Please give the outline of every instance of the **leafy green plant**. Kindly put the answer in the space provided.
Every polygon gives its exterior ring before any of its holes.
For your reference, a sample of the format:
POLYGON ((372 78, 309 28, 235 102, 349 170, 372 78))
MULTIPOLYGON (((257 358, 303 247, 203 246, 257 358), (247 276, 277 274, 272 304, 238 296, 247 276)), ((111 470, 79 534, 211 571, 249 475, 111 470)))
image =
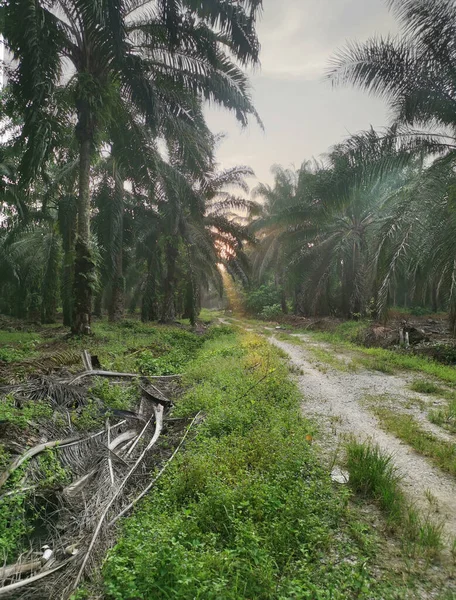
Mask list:
POLYGON ((280 312, 280 292, 273 283, 261 285, 257 288, 252 289, 246 292, 245 297, 245 307, 247 311, 255 315, 260 315, 268 307, 279 307, 280 312))
POLYGON ((271 320, 275 319, 284 313, 282 313, 281 305, 277 303, 272 305, 264 306, 260 313, 260 317, 266 320, 271 320))
POLYGON ((278 353, 263 339, 231 330, 210 339, 187 366, 184 382, 188 389, 176 406, 175 416, 190 417, 200 410, 206 416, 194 436, 160 480, 154 492, 138 506, 137 512, 126 521, 122 536, 105 561, 104 576, 106 595, 114 600, 151 597, 184 599, 197 597, 236 600, 251 598, 332 598, 365 597, 377 587, 366 566, 364 555, 346 523, 347 491, 334 488, 328 475, 318 463, 307 438, 313 427, 301 416, 299 396, 278 353), (338 544, 341 535, 344 541, 343 545, 338 544))
POLYGON ((26 520, 26 508, 25 503, 26 495, 23 493, 6 496, 0 499, 0 555, 10 563, 20 551, 22 547, 21 543, 25 536, 32 530, 28 520, 26 520))
POLYGON ((68 484, 71 480, 71 475, 62 465, 54 449, 48 449, 39 456, 38 461, 40 477, 40 481, 39 483, 40 487, 51 487, 68 484))
POLYGON ((33 420, 46 419, 52 417, 52 407, 47 403, 43 401, 32 401, 26 402, 23 406, 19 407, 16 404, 14 396, 10 394, 0 399, 0 420, 6 421, 19 427, 24 428, 33 420))

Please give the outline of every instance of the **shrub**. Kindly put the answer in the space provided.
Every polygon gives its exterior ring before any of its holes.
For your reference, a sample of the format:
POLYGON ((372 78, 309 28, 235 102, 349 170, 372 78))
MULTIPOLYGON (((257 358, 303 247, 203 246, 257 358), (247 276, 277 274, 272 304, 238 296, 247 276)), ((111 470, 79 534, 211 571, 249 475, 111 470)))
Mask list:
POLYGON ((246 310, 251 313, 257 315, 261 314, 264 308, 276 305, 280 303, 280 292, 274 284, 266 284, 254 289, 249 290, 246 294, 245 297, 246 310))
POLYGON ((275 304, 271 306, 265 306, 259 315, 263 318, 267 320, 272 320, 276 318, 282 314, 281 305, 279 304, 275 304))

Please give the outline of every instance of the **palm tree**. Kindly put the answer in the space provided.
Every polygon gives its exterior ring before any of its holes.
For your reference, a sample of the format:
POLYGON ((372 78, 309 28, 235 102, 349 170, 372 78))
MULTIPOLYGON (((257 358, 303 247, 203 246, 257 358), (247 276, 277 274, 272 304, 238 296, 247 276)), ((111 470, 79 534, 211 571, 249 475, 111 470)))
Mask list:
MULTIPOLYGON (((437 186, 434 192, 437 210, 426 213, 432 221, 432 214, 439 214, 440 198, 445 197, 441 184, 448 181, 456 162, 456 94, 454 84, 456 53, 454 42, 456 31, 456 6, 452 0, 390 0, 389 4, 400 23, 403 33, 401 37, 373 38, 364 43, 352 43, 334 58, 328 75, 335 85, 352 84, 387 100, 393 110, 396 125, 396 129, 389 133, 413 156, 419 153, 438 157, 431 172, 432 176, 425 175, 428 205, 430 185, 437 186)), ((386 273, 381 290, 380 310, 384 313, 391 282, 390 274, 398 272, 393 266, 410 256, 410 245, 399 234, 397 247, 387 262, 386 273)), ((412 208, 407 204, 408 208, 401 216, 407 214, 412 221, 402 231, 409 231, 416 210, 421 211, 420 207, 412 208)), ((423 197, 415 188, 415 195, 406 195, 408 203, 423 197)), ((454 221, 450 208, 445 221, 446 226, 454 221)), ((445 272, 448 276, 454 270, 445 262, 445 272)), ((440 247, 442 240, 434 238, 434 247, 440 247)), ((450 318, 453 330, 456 326, 450 309, 450 318)), ((454 286, 447 287, 454 297, 454 286)), ((441 286, 434 278, 434 286, 441 286)), ((437 287, 434 291, 434 298, 437 293, 437 287)))
POLYGON ((255 261, 259 275, 269 267, 279 274, 286 273, 284 282, 288 288, 295 287, 295 309, 303 314, 336 312, 348 317, 365 313, 373 288, 372 253, 373 241, 381 220, 383 203, 402 183, 400 162, 392 137, 383 138, 372 130, 368 135, 353 139, 334 147, 321 163, 304 163, 297 172, 275 168, 276 181, 273 188, 261 186, 256 191, 266 197, 263 216, 253 224, 260 235, 259 251, 255 261), (379 166, 395 155, 398 165, 395 171, 390 171, 388 180, 378 177, 379 166))
POLYGON ((243 251, 244 242, 251 237, 242 223, 239 211, 247 211, 252 204, 235 194, 237 189, 246 190, 245 177, 253 174, 248 167, 236 167, 219 173, 212 165, 203 179, 194 177, 180 169, 177 162, 173 165, 167 164, 158 171, 153 190, 147 192, 148 202, 138 202, 132 219, 133 239, 137 240, 135 259, 131 262, 127 277, 134 285, 130 292, 134 299, 142 295, 142 319, 146 321, 159 319, 164 322, 172 321, 176 316, 184 316, 194 323, 199 311, 200 289, 211 284, 221 293, 221 279, 218 265, 225 262, 241 270, 246 261, 243 251))
MULTIPOLYGON (((143 0, 121 0, 116 5, 99 0, 41 0, 31 3, 26 0, 14 0, 2 5, 1 32, 17 64, 11 79, 12 91, 24 119, 22 134, 26 150, 22 170, 24 181, 31 181, 47 159, 52 156, 60 124, 76 118, 75 132, 78 144, 79 168, 76 253, 74 276, 74 309, 73 332, 88 333, 90 328, 94 267, 90 244, 90 173, 96 148, 109 137, 108 132, 115 124, 119 109, 132 110, 142 118, 153 136, 179 137, 202 124, 191 96, 209 99, 234 111, 239 120, 245 124, 248 114, 255 114, 249 95, 246 79, 227 54, 244 63, 257 61, 259 48, 255 32, 255 18, 261 4, 255 0, 245 0, 233 5, 221 1, 194 3, 186 0, 147 2, 143 0)), ((190 152, 181 141, 181 147, 188 157, 190 152)))

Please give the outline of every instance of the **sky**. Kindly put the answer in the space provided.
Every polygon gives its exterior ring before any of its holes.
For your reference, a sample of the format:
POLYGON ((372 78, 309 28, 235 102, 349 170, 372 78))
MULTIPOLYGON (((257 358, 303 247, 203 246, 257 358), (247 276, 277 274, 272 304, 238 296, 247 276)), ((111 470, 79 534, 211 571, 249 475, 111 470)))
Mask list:
MULTIPOLYGON (((261 68, 250 73, 254 104, 264 124, 264 132, 253 119, 244 131, 232 115, 220 109, 209 107, 206 112, 209 126, 214 133, 224 133, 225 138, 218 149, 217 159, 222 169, 241 164, 251 166, 260 182, 272 183, 271 166, 275 164, 298 167, 304 161, 320 155, 350 134, 368 128, 371 124, 375 127, 385 126, 389 121, 388 110, 384 102, 361 91, 348 88, 334 88, 323 78, 331 56, 349 40, 365 40, 375 34, 380 35, 397 32, 397 24, 387 8, 385 0, 264 0, 263 13, 257 28, 261 46, 261 68)), ((255 185, 255 179, 249 183, 255 185)))

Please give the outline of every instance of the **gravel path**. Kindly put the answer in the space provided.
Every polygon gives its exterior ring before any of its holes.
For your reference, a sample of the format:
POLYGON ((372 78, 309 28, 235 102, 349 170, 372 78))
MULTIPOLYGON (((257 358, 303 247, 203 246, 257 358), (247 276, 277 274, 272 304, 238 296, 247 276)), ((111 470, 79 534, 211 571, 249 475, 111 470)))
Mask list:
MULTIPOLYGON (((418 395, 406 390, 411 378, 406 375, 402 377, 382 374, 365 370, 354 372, 339 371, 328 367, 322 371, 315 367, 315 361, 310 352, 306 351, 305 343, 300 346, 271 337, 270 341, 288 354, 293 364, 301 374, 297 375, 298 383, 304 397, 302 408, 304 415, 319 422, 323 432, 319 442, 323 449, 332 455, 336 452, 342 438, 347 434, 351 434, 362 440, 371 439, 385 451, 393 455, 395 464, 403 478, 403 489, 409 497, 420 509, 442 521, 444 525, 444 531, 450 543, 456 538, 456 483, 455 479, 439 470, 394 436, 382 430, 376 418, 362 405, 362 399, 369 395, 388 395, 405 398, 418 395), (429 492, 433 495, 433 502, 429 502, 429 492)), ((455 439, 450 435, 429 424, 428 429, 446 439, 455 439)), ((315 347, 316 341, 302 334, 300 339, 315 347)), ((324 348, 328 349, 328 344, 320 344, 324 348)))

